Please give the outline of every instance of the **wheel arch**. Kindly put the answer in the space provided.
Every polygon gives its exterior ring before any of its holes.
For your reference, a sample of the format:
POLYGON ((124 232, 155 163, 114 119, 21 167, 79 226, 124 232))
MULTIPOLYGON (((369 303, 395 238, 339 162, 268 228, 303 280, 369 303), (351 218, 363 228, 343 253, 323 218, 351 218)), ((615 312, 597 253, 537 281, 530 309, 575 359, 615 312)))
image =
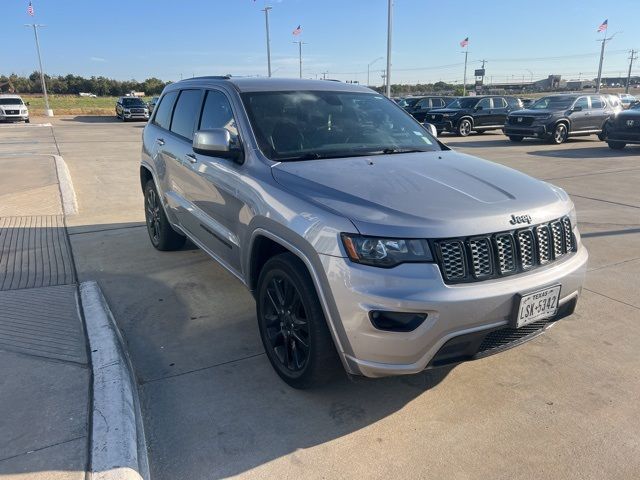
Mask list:
POLYGON ((339 356, 346 371, 350 373, 357 373, 347 360, 345 354, 353 353, 342 325, 335 320, 339 317, 332 295, 327 294, 326 280, 321 277, 321 265, 316 266, 309 256, 305 254, 303 250, 290 241, 258 226, 253 232, 250 239, 245 282, 254 295, 261 269, 271 256, 287 252, 296 256, 304 265, 312 281, 339 356), (260 254, 266 252, 271 255, 261 259, 260 254))
POLYGON ((143 191, 147 182, 150 180, 153 180, 157 188, 157 182, 156 184, 155 179, 151 170, 146 165, 142 164, 140 167, 139 175, 140 177, 141 187, 143 191))
POLYGON ((472 127, 474 127, 474 119, 471 115, 467 114, 465 114, 457 120, 456 124, 456 128, 459 126, 463 119, 464 121, 465 119, 470 121, 472 127))

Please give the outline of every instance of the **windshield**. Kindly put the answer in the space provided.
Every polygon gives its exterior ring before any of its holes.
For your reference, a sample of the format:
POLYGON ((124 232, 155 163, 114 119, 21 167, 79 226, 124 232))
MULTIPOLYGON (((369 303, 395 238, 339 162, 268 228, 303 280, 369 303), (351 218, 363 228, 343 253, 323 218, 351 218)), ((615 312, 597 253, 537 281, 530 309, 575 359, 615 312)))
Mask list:
POLYGON ((122 102, 123 106, 128 107, 140 106, 141 107, 146 106, 144 102, 141 99, 137 98, 124 98, 122 102))
POLYGON ((322 158, 333 158, 368 155, 441 150, 439 144, 423 127, 384 96, 378 94, 324 91, 283 91, 279 92, 249 92, 241 95, 260 148, 268 158, 278 161, 288 161, 322 158))
POLYGON ((479 100, 478 98, 468 97, 464 98, 456 99, 449 103, 445 108, 458 109, 464 109, 473 108, 479 100))
POLYGON ((0 98, 0 105, 23 105, 22 99, 18 98, 0 98))
POLYGON ((551 110, 557 110, 568 109, 573 103, 576 97, 566 96, 549 96, 541 98, 531 105, 530 104, 529 109, 536 110, 548 109, 551 110))

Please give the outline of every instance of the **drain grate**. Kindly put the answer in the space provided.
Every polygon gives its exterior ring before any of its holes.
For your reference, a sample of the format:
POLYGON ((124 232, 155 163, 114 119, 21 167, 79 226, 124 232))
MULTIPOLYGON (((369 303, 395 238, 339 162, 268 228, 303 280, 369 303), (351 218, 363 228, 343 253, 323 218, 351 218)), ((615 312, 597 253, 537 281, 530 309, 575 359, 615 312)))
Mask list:
POLYGON ((0 217, 0 291, 70 284, 75 283, 75 277, 71 257, 70 247, 67 237, 63 217, 59 215, 44 216, 0 217))

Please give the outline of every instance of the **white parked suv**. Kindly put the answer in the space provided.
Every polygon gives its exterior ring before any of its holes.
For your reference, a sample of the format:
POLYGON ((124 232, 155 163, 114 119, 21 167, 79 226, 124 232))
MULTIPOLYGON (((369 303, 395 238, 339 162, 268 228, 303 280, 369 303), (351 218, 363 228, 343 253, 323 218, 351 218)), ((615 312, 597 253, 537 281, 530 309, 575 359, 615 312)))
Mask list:
POLYGON ((29 117, 28 104, 24 102, 19 95, 5 94, 0 94, 0 121, 23 121, 26 123, 30 122, 29 117))

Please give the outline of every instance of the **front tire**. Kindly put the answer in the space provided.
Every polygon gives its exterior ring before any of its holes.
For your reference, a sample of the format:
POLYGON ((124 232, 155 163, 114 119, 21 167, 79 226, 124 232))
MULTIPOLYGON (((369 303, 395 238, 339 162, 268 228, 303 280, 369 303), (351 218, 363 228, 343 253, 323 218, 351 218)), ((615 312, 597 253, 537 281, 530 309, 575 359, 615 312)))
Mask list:
POLYGON ((292 253, 284 253, 275 256, 268 260, 262 269, 257 283, 257 317, 260 334, 268 359, 278 375, 290 386, 297 389, 303 389, 320 386, 329 382, 334 376, 339 363, 334 345, 313 283, 304 264, 292 253))
POLYGON ((556 126, 553 132, 550 137, 550 143, 555 144, 562 144, 567 140, 568 136, 568 129, 566 123, 560 123, 556 125, 556 126))
POLYGON ((626 147, 626 143, 617 141, 610 141, 608 142, 607 142, 609 147, 614 150, 621 150, 625 148, 626 147))
POLYGON ((512 135, 508 137, 510 141, 518 143, 523 141, 524 137, 522 136, 516 135, 512 135))
POLYGON ((149 180, 145 186, 144 192, 145 214, 147 229, 151 243, 158 251, 167 251, 178 250, 184 245, 186 238, 174 230, 167 218, 155 185, 153 180, 149 180))
POLYGON ((457 132, 456 132, 458 136, 466 137, 471 134, 472 128, 472 124, 470 120, 465 118, 459 122, 457 129, 457 132))

